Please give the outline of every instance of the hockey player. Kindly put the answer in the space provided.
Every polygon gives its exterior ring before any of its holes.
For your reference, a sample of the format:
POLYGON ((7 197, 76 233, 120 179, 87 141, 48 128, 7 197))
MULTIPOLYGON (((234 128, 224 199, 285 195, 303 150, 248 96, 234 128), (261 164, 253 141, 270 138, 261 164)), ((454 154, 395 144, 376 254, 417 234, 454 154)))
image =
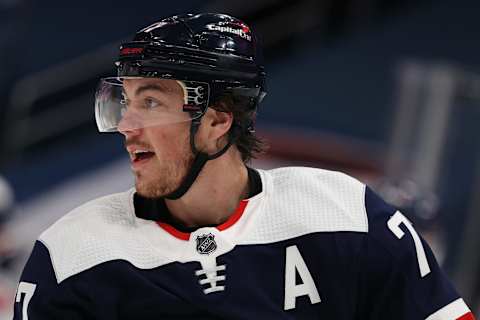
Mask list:
POLYGON ((282 168, 266 171, 249 168, 245 163, 262 148, 253 131, 256 108, 265 95, 265 73, 256 36, 244 22, 224 14, 198 14, 166 18, 138 32, 132 42, 121 45, 117 77, 102 79, 96 95, 96 120, 100 132, 119 132, 123 134, 136 182, 131 190, 94 200, 70 212, 41 235, 22 274, 17 293, 14 319, 46 320, 59 319, 340 319, 471 320, 474 316, 438 266, 430 249, 402 213, 385 203, 363 184, 345 174, 310 168, 282 168))

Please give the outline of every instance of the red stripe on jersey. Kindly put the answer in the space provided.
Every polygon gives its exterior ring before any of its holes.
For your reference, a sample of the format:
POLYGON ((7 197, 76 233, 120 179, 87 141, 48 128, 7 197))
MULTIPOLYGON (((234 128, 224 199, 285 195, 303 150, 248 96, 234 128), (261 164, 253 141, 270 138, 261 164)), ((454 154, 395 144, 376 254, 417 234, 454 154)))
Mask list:
POLYGON ((475 320, 475 318, 472 312, 469 312, 464 315, 456 319, 457 320, 475 320))
POLYGON ((218 230, 222 231, 230 227, 238 221, 242 215, 248 203, 248 200, 242 200, 239 204, 235 211, 229 218, 227 221, 217 227, 218 230))
POLYGON ((166 231, 177 238, 178 238, 182 240, 188 241, 190 237, 190 233, 182 232, 176 229, 172 226, 168 224, 163 222, 157 221, 157 224, 161 227, 166 231))
MULTIPOLYGON (((227 221, 217 226, 216 228, 221 231, 225 230, 235 224, 239 220, 243 213, 248 203, 248 200, 241 200, 238 206, 232 215, 231 214, 227 221)), ((180 231, 168 224, 160 221, 155 222, 163 229, 178 239, 188 241, 190 237, 190 233, 180 231)))

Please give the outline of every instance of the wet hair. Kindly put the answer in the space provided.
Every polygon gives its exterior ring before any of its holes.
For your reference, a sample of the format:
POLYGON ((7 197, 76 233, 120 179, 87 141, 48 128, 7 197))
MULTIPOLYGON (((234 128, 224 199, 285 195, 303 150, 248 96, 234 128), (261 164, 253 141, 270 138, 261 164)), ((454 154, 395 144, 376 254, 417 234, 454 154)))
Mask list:
POLYGON ((230 112, 233 114, 233 123, 229 132, 234 144, 240 152, 244 163, 248 163, 250 161, 265 153, 268 148, 268 146, 265 141, 257 136, 254 130, 254 126, 256 114, 256 110, 248 107, 250 103, 249 98, 236 96, 226 93, 219 98, 211 107, 217 111, 230 112))

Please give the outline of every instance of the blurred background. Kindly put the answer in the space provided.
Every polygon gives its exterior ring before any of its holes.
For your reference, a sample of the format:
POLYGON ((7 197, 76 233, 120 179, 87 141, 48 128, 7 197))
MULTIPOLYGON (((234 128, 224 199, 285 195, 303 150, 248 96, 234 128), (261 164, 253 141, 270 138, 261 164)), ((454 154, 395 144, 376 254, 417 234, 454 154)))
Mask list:
POLYGON ((268 168, 287 165, 304 165, 344 171, 369 184, 387 200, 401 208, 431 245, 438 259, 470 306, 478 313, 480 302, 480 199, 476 196, 480 190, 480 141, 476 136, 480 115, 480 2, 476 0, 296 0, 245 0, 133 1, 64 1, 0 0, 0 319, 9 319, 18 278, 35 240, 42 231, 75 206, 98 196, 128 189, 133 181, 120 135, 97 133, 93 110, 94 91, 99 77, 114 75, 113 63, 120 43, 131 38, 135 31, 163 17, 178 13, 195 12, 223 12, 239 17, 261 34, 264 45, 268 75, 268 95, 260 109, 257 122, 257 133, 269 141, 270 153, 253 163, 255 167, 268 168))

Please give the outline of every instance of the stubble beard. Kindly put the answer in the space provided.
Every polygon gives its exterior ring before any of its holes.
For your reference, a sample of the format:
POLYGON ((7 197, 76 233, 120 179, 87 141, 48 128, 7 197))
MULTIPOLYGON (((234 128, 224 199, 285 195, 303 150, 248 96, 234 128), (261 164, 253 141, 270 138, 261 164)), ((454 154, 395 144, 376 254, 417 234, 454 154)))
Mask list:
POLYGON ((156 162, 154 169, 146 173, 140 172, 135 173, 135 180, 136 192, 141 196, 152 199, 164 197, 177 189, 187 176, 194 161, 194 156, 188 147, 182 151, 183 156, 177 162, 171 161, 163 161, 157 158, 151 160, 156 162))

